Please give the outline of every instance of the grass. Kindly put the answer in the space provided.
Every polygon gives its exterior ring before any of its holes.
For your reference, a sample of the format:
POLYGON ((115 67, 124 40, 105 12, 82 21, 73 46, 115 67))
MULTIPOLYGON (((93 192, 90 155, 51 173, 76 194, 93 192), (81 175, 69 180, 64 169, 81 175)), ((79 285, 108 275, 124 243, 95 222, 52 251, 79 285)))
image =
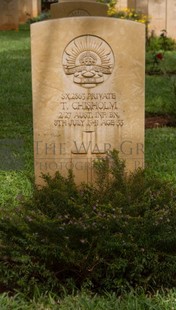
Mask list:
POLYGON ((146 112, 156 114, 173 114, 173 111, 176 116, 176 106, 175 108, 176 97, 174 94, 174 83, 176 83, 176 77, 172 76, 168 76, 164 75, 165 76, 157 75, 150 75, 152 76, 147 75, 146 78, 146 112))
POLYGON ((13 205, 17 203, 19 195, 24 195, 26 196, 31 194, 31 185, 30 178, 33 178, 33 153, 32 130, 32 106, 31 75, 30 52, 30 46, 29 27, 20 30, 19 32, 9 31, 0 31, 0 38, 1 42, 0 49, 0 61, 1 65, 0 86, 0 103, 1 107, 0 112, 1 125, 0 130, 0 153, 1 157, 0 168, 0 176, 1 190, 0 203, 3 204, 13 205))
MULTIPOLYGON (((171 116, 174 123, 176 119, 176 51, 171 52, 165 52, 163 60, 158 63, 157 67, 153 68, 153 71, 157 69, 160 74, 150 75, 146 74, 146 108, 145 106, 146 113, 153 114, 162 115, 166 114, 171 116)), ((146 130, 145 151, 145 157, 146 167, 148 167, 151 173, 163 179, 176 183, 176 164, 175 160, 176 150, 176 128, 156 128, 158 129, 146 130)), ((151 72, 152 65, 152 61, 153 53, 149 52, 146 57, 146 71, 151 72)))
POLYGON ((41 295, 32 299, 28 301, 20 294, 15 295, 14 297, 10 297, 6 294, 0 294, 0 306, 1 310, 11 309, 16 310, 44 310, 42 309, 51 310, 116 310, 175 310, 176 304, 176 291, 174 290, 167 293, 159 294, 159 293, 153 296, 146 296, 141 293, 138 295, 133 292, 117 298, 115 294, 106 294, 103 296, 91 295, 91 293, 86 292, 82 292, 75 294, 69 295, 59 298, 50 294, 41 295))
POLYGON ((1 136, 5 137, 10 134, 13 138, 16 134, 20 135, 25 134, 29 132, 32 125, 32 115, 31 111, 32 107, 31 102, 32 102, 31 93, 31 74, 30 67, 31 69, 30 58, 30 50, 29 31, 22 31, 18 33, 13 33, 5 32, 1 33, 1 46, 0 50, 1 60, 1 81, 0 79, 1 87, 0 97, 1 107, 1 118, 2 116, 1 125, 1 136))
POLYGON ((151 129, 146 130, 145 151, 145 158, 146 166, 151 171, 149 172, 163 179, 176 183, 176 132, 176 128, 157 128, 151 129))
POLYGON ((148 52, 146 56, 146 74, 147 72, 146 79, 146 112, 151 113, 162 114, 167 113, 176 115, 176 110, 175 106, 176 98, 176 51, 171 51, 173 52, 167 51, 169 52, 161 53, 164 55, 162 60, 158 60, 158 63, 154 65, 153 60, 154 62, 154 55, 157 53, 152 52, 148 52))

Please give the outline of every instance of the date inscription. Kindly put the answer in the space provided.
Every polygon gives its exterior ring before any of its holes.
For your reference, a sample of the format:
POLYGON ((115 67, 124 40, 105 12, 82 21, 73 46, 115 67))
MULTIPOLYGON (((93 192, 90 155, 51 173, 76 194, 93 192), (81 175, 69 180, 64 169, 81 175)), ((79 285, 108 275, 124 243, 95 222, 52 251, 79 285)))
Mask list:
POLYGON ((90 126, 114 126, 123 127, 124 121, 122 115, 122 109, 118 100, 117 94, 112 92, 113 93, 62 93, 60 97, 57 100, 59 105, 56 119, 54 121, 54 126, 59 127, 72 127, 79 126, 77 127, 90 126))

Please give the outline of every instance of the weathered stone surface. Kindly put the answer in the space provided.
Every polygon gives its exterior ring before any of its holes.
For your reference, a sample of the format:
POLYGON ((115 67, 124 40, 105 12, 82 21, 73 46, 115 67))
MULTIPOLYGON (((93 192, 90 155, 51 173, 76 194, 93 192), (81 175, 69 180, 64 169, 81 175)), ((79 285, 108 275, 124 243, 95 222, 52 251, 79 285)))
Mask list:
POLYGON ((176 39, 176 0, 167 0, 169 1, 163 0, 128 0, 128 7, 131 8, 135 9, 136 11, 140 11, 147 15, 148 15, 150 21, 149 25, 149 29, 150 31, 154 31, 156 35, 160 35, 163 29, 167 31, 167 36, 171 37, 176 39))
POLYGON ((172 0, 172 1, 169 0, 167 6, 168 4, 167 10, 168 14, 167 12, 167 18, 166 23, 167 23, 166 27, 168 35, 168 36, 172 37, 176 39, 176 0, 172 0))
POLYGON ((24 23, 29 19, 33 18, 37 16, 41 13, 41 1, 39 0, 18 0, 19 2, 19 21, 20 23, 24 23))
POLYGON ((128 7, 128 0, 118 0, 116 4, 116 8, 117 6, 120 10, 128 7))
POLYGON ((50 10, 51 12, 51 18, 60 18, 64 17, 81 16, 107 16, 107 13, 108 7, 106 4, 98 3, 94 0, 84 1, 86 0, 73 1, 75 0, 62 0, 57 3, 51 4, 50 10))
POLYGON ((0 3, 0 30, 18 30, 19 17, 18 14, 18 0, 1 0, 0 3))
MULTIPOLYGON (((165 29, 166 29, 166 16, 167 12, 166 8, 166 4, 165 0, 154 0, 154 2, 152 2, 150 1, 149 11, 148 13, 150 17, 150 25, 149 23, 150 30, 155 31, 153 32, 157 35, 160 35, 162 30, 165 29)), ((171 1, 173 0, 169 0, 171 1)))
POLYGON ((127 170, 132 171, 139 167, 143 167, 144 157, 143 149, 144 141, 144 84, 145 26, 139 23, 112 18, 100 17, 75 17, 46 21, 31 25, 33 101, 35 173, 37 184, 42 184, 40 173, 48 173, 52 175, 58 170, 66 176, 68 169, 72 168, 77 182, 92 182, 94 177, 92 165, 94 160, 105 156, 108 151, 115 148, 119 150, 120 157, 126 161, 127 170))
POLYGON ((128 0, 128 7, 136 10, 137 11, 145 13, 143 14, 148 14, 148 4, 150 0, 128 0))

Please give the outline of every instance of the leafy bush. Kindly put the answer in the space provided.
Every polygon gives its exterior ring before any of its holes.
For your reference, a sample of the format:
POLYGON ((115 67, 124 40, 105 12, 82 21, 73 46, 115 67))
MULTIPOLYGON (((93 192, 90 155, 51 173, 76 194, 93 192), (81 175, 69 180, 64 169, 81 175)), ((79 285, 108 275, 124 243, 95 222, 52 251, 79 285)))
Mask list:
POLYGON ((29 201, 23 201, 12 213, 1 209, 0 226, 0 286, 5 290, 19 290, 31 295, 36 286, 42 291, 51 291, 60 292, 62 285, 68 290, 74 286, 78 288, 89 285, 94 292, 101 292, 105 290, 117 292, 126 291, 130 288, 142 287, 146 290, 172 287, 176 285, 176 189, 169 184, 148 176, 145 171, 140 170, 130 176, 126 175, 124 162, 119 160, 117 152, 113 151, 109 156, 95 163, 95 169, 97 173, 97 177, 95 186, 84 184, 78 188, 75 183, 71 172, 66 179, 57 172, 55 177, 44 176, 47 185, 42 188, 35 188, 33 198, 29 201))
POLYGON ((44 20, 48 20, 50 17, 50 13, 48 12, 42 12, 39 16, 28 19, 27 23, 30 24, 37 22, 44 21, 44 20))
POLYGON ((118 1, 116 0, 98 0, 98 2, 104 3, 108 5, 108 14, 109 16, 118 18, 122 19, 126 19, 143 23, 147 25, 149 22, 149 20, 147 16, 142 13, 142 12, 131 8, 127 8, 121 9, 119 10, 117 5, 118 1))
POLYGON ((153 34, 148 38, 147 43, 147 51, 157 52, 160 51, 172 51, 176 50, 176 42, 173 38, 167 37, 166 32, 167 31, 163 30, 160 36, 157 36, 153 34))
POLYGON ((147 25, 149 22, 148 17, 139 11, 137 11, 133 9, 127 8, 119 10, 118 9, 114 7, 110 7, 109 12, 109 16, 116 17, 122 19, 126 19, 134 21, 143 23, 147 25))

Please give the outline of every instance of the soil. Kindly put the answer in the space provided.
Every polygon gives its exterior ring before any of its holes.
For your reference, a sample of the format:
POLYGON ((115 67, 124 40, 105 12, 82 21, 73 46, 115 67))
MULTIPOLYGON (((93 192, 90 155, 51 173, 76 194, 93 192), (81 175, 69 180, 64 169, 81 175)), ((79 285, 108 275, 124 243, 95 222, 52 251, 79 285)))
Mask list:
POLYGON ((145 120, 145 127, 146 129, 150 128, 167 127, 176 127, 176 120, 170 115, 146 115, 145 120))

